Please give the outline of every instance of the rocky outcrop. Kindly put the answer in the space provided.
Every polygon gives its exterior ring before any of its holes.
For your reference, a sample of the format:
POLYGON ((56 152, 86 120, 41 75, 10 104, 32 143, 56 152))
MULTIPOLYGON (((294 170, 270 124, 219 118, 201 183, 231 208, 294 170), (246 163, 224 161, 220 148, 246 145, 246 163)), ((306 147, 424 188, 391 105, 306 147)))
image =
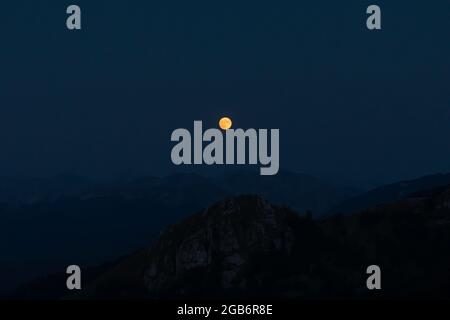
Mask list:
POLYGON ((245 288, 247 284, 244 272, 247 263, 251 256, 259 254, 278 252, 289 254, 292 249, 294 239, 293 231, 287 222, 288 217, 292 217, 296 215, 286 209, 272 206, 260 197, 254 196, 242 196, 235 198, 228 198, 218 203, 185 221, 167 228, 161 235, 160 239, 151 249, 149 255, 149 264, 145 272, 145 284, 150 291, 156 292, 173 287, 177 287, 179 291, 183 291, 183 283, 188 287, 197 285, 187 281, 190 275, 197 274, 194 281, 210 281, 222 288, 245 288))

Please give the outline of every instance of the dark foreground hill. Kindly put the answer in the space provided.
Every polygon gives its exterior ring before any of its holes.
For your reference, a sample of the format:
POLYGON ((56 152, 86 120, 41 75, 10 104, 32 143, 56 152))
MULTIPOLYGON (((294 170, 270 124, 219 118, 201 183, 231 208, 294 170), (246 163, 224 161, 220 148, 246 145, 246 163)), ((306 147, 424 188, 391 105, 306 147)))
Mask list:
POLYGON ((251 193, 258 194, 276 203, 285 204, 300 211, 310 210, 316 214, 328 209, 350 195, 348 190, 335 187, 319 179, 306 175, 284 172, 274 177, 260 176, 258 172, 242 171, 231 173, 221 177, 213 178, 192 174, 179 174, 161 178, 153 177, 117 182, 92 183, 76 177, 61 177, 53 179, 22 180, 12 179, 0 179, 0 266, 11 271, 0 273, 0 294, 34 278, 59 270, 69 263, 75 261, 80 264, 98 264, 106 260, 117 258, 136 248, 146 245, 156 238, 162 228, 194 213, 225 197, 243 193, 251 193))
MULTIPOLYGON (((386 297, 450 297, 450 191, 446 189, 411 198, 350 215, 337 215, 320 221, 301 216, 287 208, 271 205, 258 196, 243 196, 228 198, 215 204, 207 209, 167 228, 152 247, 124 258, 91 277, 77 296, 68 295, 64 288, 64 281, 59 281, 53 297, 104 298, 223 297, 335 298, 386 297), (382 291, 370 292, 366 287, 366 268, 373 264, 380 265, 382 273, 382 291)), ((38 285, 23 287, 16 297, 30 297, 42 295, 50 285, 44 281, 38 285)))

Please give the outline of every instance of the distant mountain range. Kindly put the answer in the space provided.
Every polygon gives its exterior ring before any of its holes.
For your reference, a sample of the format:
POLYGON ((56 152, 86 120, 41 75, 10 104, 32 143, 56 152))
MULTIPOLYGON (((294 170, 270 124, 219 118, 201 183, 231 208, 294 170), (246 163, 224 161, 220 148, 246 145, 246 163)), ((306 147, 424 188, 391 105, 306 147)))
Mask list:
POLYGON ((0 204, 19 205, 47 201, 52 201, 62 196, 84 192, 95 185, 92 181, 76 175, 64 174, 66 175, 60 175, 49 178, 22 178, 0 177, 0 204))
POLYGON ((356 189, 339 187, 333 184, 309 175, 289 172, 281 172, 274 176, 260 176, 257 172, 249 171, 234 171, 219 177, 205 177, 198 174, 177 174, 165 177, 147 177, 126 181, 94 181, 75 175, 61 175, 50 178, 18 178, 0 177, 0 204, 20 206, 46 202, 50 203, 66 198, 80 197, 84 199, 112 195, 124 196, 138 198, 159 196, 162 201, 165 195, 171 195, 170 203, 178 201, 185 204, 186 198, 179 193, 180 189, 182 194, 191 191, 204 196, 198 200, 209 205, 209 196, 235 195, 245 193, 251 193, 258 194, 276 203, 282 203, 300 211, 309 210, 316 214, 321 214, 348 197, 357 193, 356 189))
POLYGON ((417 192, 443 187, 450 185, 450 174, 438 174, 421 177, 413 180, 403 181, 379 187, 375 189, 350 198, 344 201, 330 210, 328 214, 341 213, 350 213, 359 211, 363 209, 404 199, 417 192))

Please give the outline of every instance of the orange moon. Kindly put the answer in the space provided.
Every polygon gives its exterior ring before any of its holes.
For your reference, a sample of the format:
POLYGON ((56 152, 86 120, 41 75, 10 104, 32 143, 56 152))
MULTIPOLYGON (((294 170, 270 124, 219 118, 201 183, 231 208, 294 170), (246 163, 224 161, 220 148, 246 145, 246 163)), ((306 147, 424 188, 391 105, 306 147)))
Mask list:
POLYGON ((232 120, 228 117, 222 117, 219 121, 219 127, 224 130, 227 130, 231 128, 232 124, 232 120))

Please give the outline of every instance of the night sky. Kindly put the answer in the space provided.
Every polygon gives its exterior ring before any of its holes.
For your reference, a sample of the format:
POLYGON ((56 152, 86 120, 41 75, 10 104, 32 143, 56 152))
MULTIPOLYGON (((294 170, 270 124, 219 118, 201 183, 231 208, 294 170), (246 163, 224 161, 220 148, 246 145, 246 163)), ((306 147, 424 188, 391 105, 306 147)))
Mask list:
POLYGON ((450 2, 446 1, 259 1, 255 2, 205 1, 32 1, 8 0, 0 4, 0 176, 48 176, 63 173, 73 173, 93 177, 113 177, 125 174, 167 174, 179 171, 170 161, 170 132, 179 127, 191 129, 194 120, 203 120, 205 127, 217 126, 218 119, 224 114, 232 117, 236 128, 279 128, 281 169, 365 184, 389 182, 433 173, 450 172, 450 2), (73 32, 66 29, 66 7, 76 3, 82 8, 82 30, 73 32), (376 3, 382 8, 382 31, 369 31, 366 27, 366 7, 376 3))

